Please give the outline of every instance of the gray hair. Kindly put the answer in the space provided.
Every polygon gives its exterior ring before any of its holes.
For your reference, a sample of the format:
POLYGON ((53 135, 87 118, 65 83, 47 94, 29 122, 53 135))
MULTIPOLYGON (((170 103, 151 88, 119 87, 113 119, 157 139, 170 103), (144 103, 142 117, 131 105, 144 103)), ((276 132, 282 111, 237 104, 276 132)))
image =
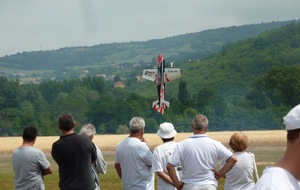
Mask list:
POLYGON ((139 133, 143 128, 144 130, 145 124, 145 122, 143 118, 139 117, 134 117, 130 120, 129 124, 130 128, 130 132, 133 133, 139 133))
POLYGON ((208 121, 207 117, 201 114, 197 115, 196 115, 193 120, 192 123, 192 124, 194 127, 194 129, 199 130, 204 130, 206 126, 208 126, 209 121, 208 121))
POLYGON ((89 137, 96 134, 96 130, 93 124, 86 124, 84 125, 83 125, 79 133, 81 135, 85 135, 89 137))

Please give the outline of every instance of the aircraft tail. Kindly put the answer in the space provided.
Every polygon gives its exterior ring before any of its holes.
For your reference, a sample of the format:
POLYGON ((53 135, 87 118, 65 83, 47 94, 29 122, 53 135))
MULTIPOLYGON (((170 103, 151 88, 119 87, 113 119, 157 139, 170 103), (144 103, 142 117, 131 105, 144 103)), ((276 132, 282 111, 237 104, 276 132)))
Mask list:
POLYGON ((154 101, 152 105, 153 109, 156 111, 161 113, 162 114, 164 113, 164 109, 168 108, 169 106, 169 102, 164 100, 164 101, 161 102, 159 106, 158 102, 160 101, 156 100, 158 101, 154 101))

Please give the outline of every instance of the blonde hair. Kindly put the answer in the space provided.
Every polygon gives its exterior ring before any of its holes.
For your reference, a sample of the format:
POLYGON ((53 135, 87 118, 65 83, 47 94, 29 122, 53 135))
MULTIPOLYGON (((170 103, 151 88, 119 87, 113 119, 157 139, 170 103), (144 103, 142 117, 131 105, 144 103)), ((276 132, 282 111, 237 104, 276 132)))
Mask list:
POLYGON ((229 143, 229 145, 233 151, 238 152, 245 151, 247 149, 248 145, 248 138, 245 134, 238 132, 239 133, 234 133, 231 137, 229 143))

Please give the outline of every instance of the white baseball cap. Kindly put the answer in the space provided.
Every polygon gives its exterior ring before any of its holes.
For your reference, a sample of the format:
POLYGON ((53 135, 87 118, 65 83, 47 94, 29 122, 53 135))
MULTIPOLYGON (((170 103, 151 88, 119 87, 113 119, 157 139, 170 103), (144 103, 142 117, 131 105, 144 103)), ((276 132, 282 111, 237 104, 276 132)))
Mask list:
POLYGON ((160 127, 158 131, 157 130, 157 135, 163 139, 169 139, 174 137, 177 133, 177 132, 174 128, 173 124, 171 123, 163 122, 165 123, 160 124, 160 127))
POLYGON ((284 122, 283 122, 287 131, 288 130, 300 129, 300 104, 296 106, 291 110, 290 110, 288 114, 283 118, 284 122))

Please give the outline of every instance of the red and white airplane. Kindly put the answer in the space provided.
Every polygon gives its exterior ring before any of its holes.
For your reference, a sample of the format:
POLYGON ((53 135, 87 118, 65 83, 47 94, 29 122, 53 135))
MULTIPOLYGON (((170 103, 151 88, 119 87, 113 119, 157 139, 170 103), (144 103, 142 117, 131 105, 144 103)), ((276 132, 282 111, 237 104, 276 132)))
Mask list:
POLYGON ((145 69, 143 72, 142 78, 149 80, 156 83, 157 84, 157 88, 158 100, 153 102, 152 106, 154 110, 162 114, 164 113, 164 109, 168 107, 169 107, 169 102, 164 100, 165 90, 165 82, 169 82, 176 79, 181 77, 181 72, 179 68, 173 68, 173 63, 170 63, 170 65, 166 65, 163 57, 160 53, 157 58, 157 68, 151 69, 145 69))

